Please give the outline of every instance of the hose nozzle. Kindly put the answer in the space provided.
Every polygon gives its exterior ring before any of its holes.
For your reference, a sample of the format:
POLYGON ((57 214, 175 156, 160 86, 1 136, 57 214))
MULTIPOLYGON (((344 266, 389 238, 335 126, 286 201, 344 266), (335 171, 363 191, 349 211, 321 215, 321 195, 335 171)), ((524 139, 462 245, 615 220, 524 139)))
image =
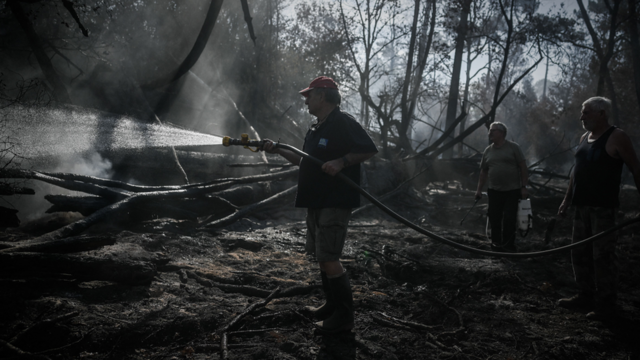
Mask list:
POLYGON ((264 140, 255 140, 249 139, 249 134, 242 134, 240 139, 231 138, 228 136, 223 137, 223 145, 227 147, 233 145, 239 145, 254 152, 258 152, 258 149, 254 150, 248 147, 251 146, 259 148, 264 145, 264 140))

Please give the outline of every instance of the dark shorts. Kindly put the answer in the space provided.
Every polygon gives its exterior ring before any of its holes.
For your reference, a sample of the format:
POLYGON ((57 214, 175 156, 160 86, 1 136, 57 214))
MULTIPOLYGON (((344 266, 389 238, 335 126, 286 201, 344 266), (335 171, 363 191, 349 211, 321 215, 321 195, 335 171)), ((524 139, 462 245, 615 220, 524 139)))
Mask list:
POLYGON ((348 224, 351 214, 351 209, 345 208, 323 208, 319 209, 308 209, 306 221, 307 223, 307 236, 305 249, 307 253, 314 253, 318 262, 334 261, 338 261, 342 253, 347 233, 348 224))

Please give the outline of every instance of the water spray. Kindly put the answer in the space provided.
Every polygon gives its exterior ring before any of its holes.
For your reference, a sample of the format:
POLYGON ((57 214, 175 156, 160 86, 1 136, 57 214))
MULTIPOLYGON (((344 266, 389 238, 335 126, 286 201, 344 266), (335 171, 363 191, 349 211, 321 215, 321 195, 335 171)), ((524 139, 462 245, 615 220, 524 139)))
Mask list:
POLYGON ((123 151, 138 151, 151 148, 186 147, 220 145, 222 141, 221 137, 171 126, 146 123, 132 117, 104 112, 75 106, 23 107, 17 105, 0 110, 0 114, 5 120, 3 132, 11 136, 19 146, 17 150, 24 157, 34 159, 43 157, 100 152, 123 151))
MULTIPOLYGON (((499 257, 516 258, 526 258, 546 256, 579 247, 597 240, 617 231, 622 228, 640 222, 640 216, 634 218, 613 227, 591 237, 574 243, 553 249, 526 253, 507 253, 497 252, 479 249, 458 243, 431 232, 425 229, 396 213, 362 188, 341 172, 334 175, 342 180, 357 191, 380 209, 395 219, 412 229, 432 239, 443 243, 455 248, 480 255, 499 257)), ((254 152, 249 146, 254 146, 258 152, 264 144, 266 140, 250 140, 247 134, 242 134, 241 139, 234 139, 227 136, 223 137, 223 145, 226 146, 236 145, 243 146, 254 152)), ((291 151, 296 154, 321 166, 325 162, 289 145, 280 143, 274 143, 275 147, 285 149, 291 151)))

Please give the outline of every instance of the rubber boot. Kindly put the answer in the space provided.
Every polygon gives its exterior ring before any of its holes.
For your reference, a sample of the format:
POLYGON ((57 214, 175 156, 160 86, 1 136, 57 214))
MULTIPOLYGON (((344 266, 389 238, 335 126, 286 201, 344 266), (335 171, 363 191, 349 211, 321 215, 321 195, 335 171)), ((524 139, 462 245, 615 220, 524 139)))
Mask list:
POLYGON ((328 279, 329 285, 333 294, 335 303, 335 310, 332 315, 325 320, 316 323, 316 327, 320 332, 329 333, 337 333, 351 330, 354 326, 354 321, 353 298, 349 279, 347 274, 345 271, 340 277, 328 279))
POLYGON ((306 306, 304 310, 311 312, 314 317, 319 320, 324 320, 330 317, 333 313, 335 309, 334 302, 331 289, 329 285, 329 281, 325 271, 321 271, 322 287, 325 294, 326 300, 324 304, 320 307, 316 307, 306 306))

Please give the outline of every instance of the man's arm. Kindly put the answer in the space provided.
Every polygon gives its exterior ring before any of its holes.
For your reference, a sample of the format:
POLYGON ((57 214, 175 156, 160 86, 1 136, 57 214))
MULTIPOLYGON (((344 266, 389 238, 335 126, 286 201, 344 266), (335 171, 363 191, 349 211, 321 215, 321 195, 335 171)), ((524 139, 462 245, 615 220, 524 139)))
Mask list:
MULTIPOLYGON (((571 203, 573 194, 574 178, 574 174, 572 170, 570 178, 568 187, 563 200, 560 206, 558 212, 558 216, 565 217, 568 209, 571 203)), ((584 141, 586 136, 590 133, 588 132, 581 136, 579 143, 580 145, 584 141)))
POLYGON ((266 138, 262 150, 268 153, 278 154, 295 165, 299 166, 301 161, 302 157, 292 152, 292 151, 280 148, 277 148, 274 142, 266 138))
POLYGON ((523 199, 527 199, 529 195, 527 187, 529 175, 528 174, 528 170, 525 159, 524 161, 523 159, 519 164, 520 171, 521 177, 521 198, 523 199))
POLYGON ((347 154, 341 158, 325 162, 322 166, 322 171, 332 176, 334 176, 344 168, 350 166, 363 162, 374 156, 378 152, 372 152, 368 153, 351 153, 347 154))
POLYGON ((634 149, 630 138, 624 131, 616 130, 611 136, 610 140, 614 142, 616 152, 615 155, 622 159, 625 164, 633 175, 635 184, 638 192, 640 192, 640 163, 634 149))
POLYGON ((476 201, 482 197, 482 190, 484 187, 486 183, 488 176, 488 171, 486 168, 482 168, 479 177, 477 189, 475 196, 476 201))
POLYGON ((570 177, 570 179, 568 188, 564 198, 560 206, 558 211, 558 215, 565 217, 572 200, 573 190, 573 180, 574 182, 573 171, 570 177))

